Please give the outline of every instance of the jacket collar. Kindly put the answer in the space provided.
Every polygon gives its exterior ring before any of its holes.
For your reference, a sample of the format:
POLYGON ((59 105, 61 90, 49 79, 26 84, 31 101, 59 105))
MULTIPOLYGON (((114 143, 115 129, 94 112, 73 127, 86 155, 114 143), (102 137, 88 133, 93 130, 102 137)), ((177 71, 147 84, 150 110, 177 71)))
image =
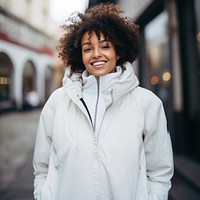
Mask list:
MULTIPOLYGON (((113 101, 116 101, 139 85, 139 82, 135 74, 132 65, 128 62, 124 64, 122 68, 122 72, 118 78, 114 79, 114 81, 113 81, 108 84, 104 84, 103 90, 102 91, 106 104, 110 105, 113 101)), ((69 77, 68 77, 67 73, 66 73, 63 79, 63 87, 65 91, 72 99, 77 98, 79 99, 82 98, 82 93, 83 85, 82 74, 78 73, 71 74, 73 75, 69 77)))
POLYGON ((117 66, 116 68, 116 72, 107 74, 105 75, 100 77, 96 77, 92 75, 88 75, 88 73, 86 69, 82 74, 83 86, 83 91, 86 91, 90 93, 95 93, 97 90, 97 79, 98 79, 100 86, 100 90, 101 92, 107 89, 111 83, 116 81, 121 76, 122 72, 122 70, 120 66, 117 66))

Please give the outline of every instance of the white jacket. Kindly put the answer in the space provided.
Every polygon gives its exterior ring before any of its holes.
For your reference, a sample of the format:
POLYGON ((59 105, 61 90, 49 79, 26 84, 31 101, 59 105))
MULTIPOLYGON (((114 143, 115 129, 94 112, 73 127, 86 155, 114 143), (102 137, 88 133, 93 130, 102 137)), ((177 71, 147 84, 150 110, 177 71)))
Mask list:
POLYGON ((42 111, 38 128, 33 162, 35 178, 34 183, 34 197, 38 200, 167 200, 173 173, 173 158, 170 137, 167 131, 165 114, 164 113, 162 102, 151 92, 138 86, 138 81, 130 63, 127 63, 121 76, 113 83, 112 82, 102 90, 102 95, 106 107, 99 130, 98 137, 95 137, 94 130, 91 120, 85 107, 80 100, 82 97, 82 82, 79 76, 74 75, 70 79, 65 77, 64 81, 64 86, 53 93, 44 107, 42 111))

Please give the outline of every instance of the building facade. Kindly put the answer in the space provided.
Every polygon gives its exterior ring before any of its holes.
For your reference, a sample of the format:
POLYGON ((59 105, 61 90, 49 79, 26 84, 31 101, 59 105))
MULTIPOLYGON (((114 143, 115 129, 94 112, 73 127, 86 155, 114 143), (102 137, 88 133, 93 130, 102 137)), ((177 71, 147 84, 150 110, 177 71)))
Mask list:
POLYGON ((0 0, 0 112, 5 110, 14 108, 21 109, 23 108, 24 98, 27 93, 33 91, 37 93, 39 98, 40 104, 44 103, 50 94, 55 89, 54 76, 54 68, 55 64, 54 49, 54 40, 51 32, 53 25, 51 21, 49 7, 49 0, 42 1, 36 0, 24 0, 20 1, 12 0, 7 1, 3 0, 0 0), (20 2, 20 9, 15 9, 19 7, 20 2))
POLYGON ((169 127, 174 145, 174 150, 178 153, 186 155, 199 162, 200 160, 200 150, 199 146, 200 136, 200 103, 200 42, 199 38, 200 34, 200 14, 199 16, 200 2, 197 0, 193 0, 189 1, 185 0, 181 1, 177 0, 147 0, 141 1, 137 0, 125 1, 119 1, 120 6, 124 9, 129 16, 136 20, 136 21, 140 26, 140 43, 141 49, 138 63, 139 75, 141 85, 153 91, 163 100, 168 119, 169 127))

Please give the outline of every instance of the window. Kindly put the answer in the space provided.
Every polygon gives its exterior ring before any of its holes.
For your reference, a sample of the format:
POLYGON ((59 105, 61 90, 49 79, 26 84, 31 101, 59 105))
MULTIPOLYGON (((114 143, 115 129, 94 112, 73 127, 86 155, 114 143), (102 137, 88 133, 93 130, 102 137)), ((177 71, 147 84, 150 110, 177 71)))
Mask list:
POLYGON ((146 74, 145 76, 147 80, 145 81, 146 83, 145 87, 153 91, 156 95, 160 97, 164 104, 167 116, 169 117, 170 103, 170 91, 171 77, 170 62, 169 47, 168 24, 168 14, 164 11, 146 25, 144 30, 145 38, 145 45, 146 57, 145 55, 146 63, 145 70, 144 70, 146 74))

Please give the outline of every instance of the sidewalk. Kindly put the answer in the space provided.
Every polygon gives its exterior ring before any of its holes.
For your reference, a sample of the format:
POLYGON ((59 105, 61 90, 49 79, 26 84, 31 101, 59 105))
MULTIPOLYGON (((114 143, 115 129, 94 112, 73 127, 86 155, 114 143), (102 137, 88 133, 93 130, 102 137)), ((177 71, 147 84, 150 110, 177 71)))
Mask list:
POLYGON ((32 170, 33 172, 32 165, 32 159, 28 159, 25 164, 17 169, 17 173, 13 181, 5 188, 1 190, 0 191, 0 200, 33 200, 33 179, 32 170))
POLYGON ((40 110, 32 110, 34 111, 8 113, 0 116, 0 200, 33 200, 33 174, 32 161, 36 130, 39 118, 40 110))

